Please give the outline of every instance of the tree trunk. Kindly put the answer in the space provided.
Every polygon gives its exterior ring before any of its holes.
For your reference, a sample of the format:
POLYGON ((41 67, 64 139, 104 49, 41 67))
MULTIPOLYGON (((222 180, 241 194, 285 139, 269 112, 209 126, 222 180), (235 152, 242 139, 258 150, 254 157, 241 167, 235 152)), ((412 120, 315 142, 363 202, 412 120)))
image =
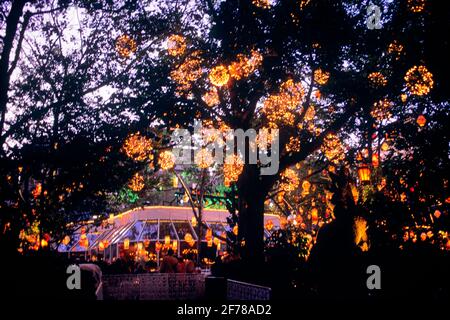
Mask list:
POLYGON ((20 18, 22 15, 24 6, 27 1, 25 0, 18 0, 12 2, 11 10, 6 20, 6 29, 3 44, 3 48, 0 59, 0 137, 3 132, 4 123, 8 98, 8 94, 10 79, 9 71, 10 55, 13 45, 14 40, 17 30, 20 18))
POLYGON ((246 165, 242 173, 238 183, 239 214, 239 227, 238 240, 240 243, 240 251, 244 260, 250 265, 262 263, 264 260, 264 202, 270 187, 264 181, 260 175, 259 170, 256 165, 246 165))

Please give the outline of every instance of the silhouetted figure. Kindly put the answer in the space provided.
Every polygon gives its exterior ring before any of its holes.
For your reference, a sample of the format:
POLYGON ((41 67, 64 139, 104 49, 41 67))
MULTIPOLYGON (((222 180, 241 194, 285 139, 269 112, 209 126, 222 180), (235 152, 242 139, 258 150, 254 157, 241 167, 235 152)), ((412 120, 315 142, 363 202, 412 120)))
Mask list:
POLYGON ((174 251, 171 249, 169 249, 166 256, 164 257, 160 267, 160 272, 163 273, 175 273, 176 271, 176 267, 178 263, 178 259, 175 257, 174 256, 174 251))
POLYGON ((365 270, 358 259, 359 250, 354 241, 354 233, 353 229, 355 212, 355 206, 349 184, 346 176, 343 172, 339 175, 332 175, 332 180, 333 184, 331 190, 334 194, 331 202, 335 205, 333 213, 335 217, 333 221, 323 227, 319 232, 316 243, 311 252, 308 262, 312 276, 313 286, 315 286, 319 295, 329 298, 352 298, 361 296, 366 282, 365 270))

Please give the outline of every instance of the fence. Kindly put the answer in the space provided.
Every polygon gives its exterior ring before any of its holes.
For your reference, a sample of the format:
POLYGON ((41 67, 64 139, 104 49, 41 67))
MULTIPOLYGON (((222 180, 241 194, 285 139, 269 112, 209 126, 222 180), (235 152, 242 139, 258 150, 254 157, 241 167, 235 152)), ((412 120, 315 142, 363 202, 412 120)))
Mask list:
POLYGON ((227 282, 227 300, 270 300, 271 292, 271 288, 267 287, 260 286, 252 284, 228 279, 227 282))
POLYGON ((205 276, 201 274, 139 274, 129 275, 122 274, 120 275, 104 275, 102 280, 103 284, 103 298, 106 300, 183 300, 202 299, 205 294, 205 276))

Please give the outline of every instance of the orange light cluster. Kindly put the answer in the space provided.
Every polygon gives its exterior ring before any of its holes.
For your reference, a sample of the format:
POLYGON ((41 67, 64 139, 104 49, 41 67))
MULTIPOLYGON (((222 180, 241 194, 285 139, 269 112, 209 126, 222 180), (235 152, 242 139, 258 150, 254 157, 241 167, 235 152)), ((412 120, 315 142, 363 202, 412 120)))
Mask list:
POLYGON ((275 137, 273 133, 269 128, 263 127, 259 132, 257 135, 256 139, 256 143, 259 149, 263 150, 267 150, 268 148, 271 144, 275 137))
POLYGON ((345 150, 340 140, 335 134, 331 133, 329 133, 325 138, 323 143, 321 147, 322 152, 324 153, 326 158, 330 161, 336 164, 345 159, 345 150))
POLYGON ((220 100, 217 89, 218 88, 214 87, 212 89, 205 93, 202 97, 203 101, 205 102, 207 106, 212 107, 218 105, 220 102, 220 100))
POLYGON ((210 71, 209 78, 212 84, 219 87, 223 86, 227 84, 230 78, 230 75, 227 68, 222 65, 220 65, 215 67, 210 71))
POLYGON ((314 71, 314 81, 320 85, 325 85, 328 81, 330 76, 329 72, 326 72, 320 69, 318 69, 314 71))
POLYGON ((192 88, 192 83, 200 78, 202 74, 202 65, 201 67, 202 59, 200 56, 200 51, 194 51, 190 56, 186 58, 184 62, 177 66, 175 70, 170 73, 171 78, 178 84, 177 90, 180 92, 188 91, 192 88))
POLYGON ((128 186, 132 191, 138 192, 142 190, 145 186, 144 179, 144 177, 138 173, 136 173, 130 180, 128 186))
POLYGON ((421 65, 422 66, 415 66, 408 70, 404 78, 406 85, 408 89, 411 94, 421 96, 426 95, 430 92, 434 85, 433 75, 428 70, 426 67, 421 65))
POLYGON ((151 140, 143 136, 138 132, 128 136, 124 143, 123 147, 122 147, 127 156, 132 159, 136 161, 143 161, 151 157, 152 144, 151 140))
POLYGON ((260 8, 266 9, 270 8, 271 5, 270 0, 252 0, 253 5, 254 5, 260 8))
POLYGON ((388 53, 396 55, 396 59, 399 59, 402 53, 404 48, 402 44, 401 44, 396 40, 393 41, 393 42, 389 44, 388 49, 388 53))
POLYGON ((300 0, 299 4, 300 10, 302 10, 309 4, 311 0, 300 0))
POLYGON ((409 10, 415 13, 421 12, 424 10, 426 2, 425 0, 408 0, 407 4, 409 10))
POLYGON ((37 183, 35 187, 32 191, 32 194, 35 199, 39 197, 42 193, 42 185, 41 183, 37 183))
POLYGON ((263 58, 262 54, 255 50, 252 50, 250 57, 248 57, 242 54, 237 54, 237 60, 231 63, 229 67, 228 66, 228 71, 231 77, 237 80, 239 80, 244 77, 248 77, 251 74, 261 65, 263 58))
POLYGON ((314 120, 315 114, 315 110, 314 106, 310 105, 306 111, 304 118, 305 121, 310 121, 314 120))
POLYGON ((284 172, 281 173, 281 178, 280 189, 284 191, 285 192, 290 192, 294 191, 299 187, 300 181, 300 180, 295 170, 287 168, 284 172))
POLYGON ((158 163, 162 170, 168 170, 172 169, 175 165, 175 157, 171 151, 166 150, 159 154, 158 163))
POLYGON ((387 80, 384 75, 379 72, 373 72, 368 75, 368 79, 372 87, 382 87, 386 85, 387 84, 387 80))
POLYGON ((242 159, 237 155, 231 155, 226 157, 225 162, 223 166, 224 180, 224 185, 228 187, 232 184, 230 183, 237 181, 244 168, 244 163, 242 159))
POLYGON ((385 120, 390 118, 393 115, 389 112, 392 106, 392 102, 388 99, 384 99, 374 103, 374 104, 371 111, 371 116, 375 119, 379 121, 385 120))
POLYGON ((123 58, 128 58, 132 53, 136 52, 137 48, 136 42, 129 36, 127 35, 122 35, 117 38, 116 43, 116 50, 119 55, 123 58))
POLYGON ((300 82, 296 83, 291 79, 290 79, 280 85, 280 93, 277 95, 270 95, 264 102, 262 112, 266 116, 269 121, 269 127, 276 128, 280 125, 286 125, 293 126, 296 118, 295 112, 304 95, 304 90, 300 82))
POLYGON ((172 35, 168 38, 167 43, 167 50, 170 56, 177 56, 181 55, 185 52, 186 48, 186 42, 184 37, 179 35, 172 35))
POLYGON ((300 150, 300 139, 297 137, 290 137, 289 141, 286 146, 286 151, 289 152, 299 152, 300 150))
POLYGON ((195 156, 195 162, 199 168, 205 169, 211 166, 214 162, 214 161, 213 157, 210 151, 205 148, 203 148, 197 152, 195 156))

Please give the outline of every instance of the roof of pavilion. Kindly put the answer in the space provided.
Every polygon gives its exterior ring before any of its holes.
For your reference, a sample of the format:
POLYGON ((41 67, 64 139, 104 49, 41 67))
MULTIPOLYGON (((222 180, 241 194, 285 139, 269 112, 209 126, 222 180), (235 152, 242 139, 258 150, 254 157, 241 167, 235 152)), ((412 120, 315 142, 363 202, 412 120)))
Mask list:
MULTIPOLYGON (((127 239, 132 242, 138 242, 146 240, 153 241, 163 241, 166 234, 173 238, 183 241, 185 233, 191 233, 196 241, 198 238, 194 228, 192 227, 191 220, 193 216, 192 207, 154 206, 146 206, 129 210, 110 218, 106 225, 98 226, 90 223, 83 225, 88 241, 88 246, 80 246, 81 227, 76 230, 67 245, 62 244, 58 247, 58 251, 63 252, 83 252, 97 248, 101 241, 107 241, 109 245, 120 243, 127 239)), ((203 209, 203 215, 202 219, 212 230, 214 234, 219 235, 230 228, 227 224, 228 211, 215 209, 203 209)), ((271 214, 265 214, 264 222, 271 220, 275 229, 279 228, 280 225, 279 216, 271 214)), ((270 234, 265 230, 266 236, 270 234)))

